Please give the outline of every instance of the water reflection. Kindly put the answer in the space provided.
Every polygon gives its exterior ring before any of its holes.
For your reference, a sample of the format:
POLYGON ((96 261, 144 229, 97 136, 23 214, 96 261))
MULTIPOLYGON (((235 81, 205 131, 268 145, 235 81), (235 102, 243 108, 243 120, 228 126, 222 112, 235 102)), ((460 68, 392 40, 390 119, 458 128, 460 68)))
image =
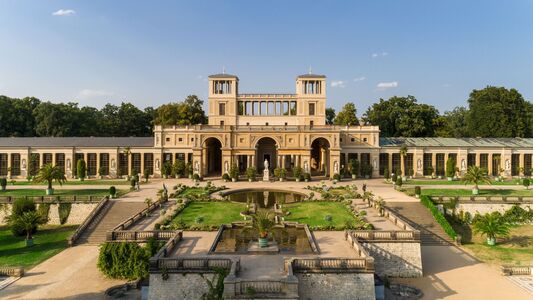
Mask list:
MULTIPOLYGON (((313 252, 304 228, 297 228, 292 227, 288 228, 274 228, 269 237, 269 241, 276 241, 280 250, 280 253, 301 254, 309 254, 313 252)), ((223 231, 215 249, 215 253, 246 253, 249 245, 251 241, 257 241, 258 234, 257 231, 251 228, 246 227, 242 228, 227 228, 223 231)))
POLYGON ((303 197, 301 194, 297 194, 285 192, 271 191, 248 191, 246 192, 239 192, 228 195, 230 201, 240 202, 245 203, 255 203, 261 208, 272 208, 275 203, 281 204, 285 203, 289 203, 301 201, 303 197))

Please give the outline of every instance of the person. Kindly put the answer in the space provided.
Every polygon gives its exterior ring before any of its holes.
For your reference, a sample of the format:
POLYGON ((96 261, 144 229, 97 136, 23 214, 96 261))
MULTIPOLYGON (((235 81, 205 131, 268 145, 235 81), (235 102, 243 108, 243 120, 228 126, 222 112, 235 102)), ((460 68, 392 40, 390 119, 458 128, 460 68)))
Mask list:
POLYGON ((362 186, 363 193, 366 192, 366 188, 367 188, 366 182, 364 182, 362 186))

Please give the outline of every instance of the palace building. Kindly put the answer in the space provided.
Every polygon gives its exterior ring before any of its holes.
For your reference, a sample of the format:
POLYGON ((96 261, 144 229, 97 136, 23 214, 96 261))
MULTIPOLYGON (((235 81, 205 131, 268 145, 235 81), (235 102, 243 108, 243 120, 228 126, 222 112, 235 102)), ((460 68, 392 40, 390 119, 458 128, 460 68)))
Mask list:
POLYGON ((68 179, 76 176, 77 160, 84 159, 87 164, 87 176, 113 177, 142 172, 147 170, 156 177, 162 176, 163 165, 179 160, 191 163, 194 171, 204 177, 218 177, 227 172, 235 164, 242 173, 251 165, 261 172, 266 159, 269 163, 269 170, 279 167, 290 169, 298 166, 315 176, 331 177, 334 173, 341 173, 351 159, 357 159, 363 173, 371 173, 373 177, 382 176, 385 170, 401 170, 403 174, 419 177, 432 175, 443 176, 447 158, 454 157, 460 173, 465 172, 468 166, 477 165, 486 168, 491 175, 518 176, 530 174, 532 166, 533 138, 380 138, 379 126, 347 126, 325 125, 326 97, 326 79, 324 75, 307 74, 296 77, 294 94, 239 94, 239 77, 227 74, 209 75, 208 125, 172 126, 155 125, 153 137, 0 137, 0 175, 12 178, 26 178, 32 170, 37 170, 41 165, 51 163, 63 168, 68 179), (400 148, 408 149, 404 156, 400 154, 400 148))

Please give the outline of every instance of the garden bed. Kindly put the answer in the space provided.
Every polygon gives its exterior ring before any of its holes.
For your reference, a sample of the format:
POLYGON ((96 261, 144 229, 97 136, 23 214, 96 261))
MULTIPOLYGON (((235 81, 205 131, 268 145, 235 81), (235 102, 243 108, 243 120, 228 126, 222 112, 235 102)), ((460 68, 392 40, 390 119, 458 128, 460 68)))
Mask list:
POLYGON ((209 230, 217 230, 220 225, 243 220, 243 217, 239 214, 246 209, 246 205, 242 203, 238 203, 222 201, 214 202, 196 202, 194 201, 186 205, 186 206, 182 211, 177 214, 169 224, 171 229, 186 229, 209 230))
MULTIPOLYGON (((531 190, 520 189, 516 190, 506 189, 489 189, 481 188, 478 195, 481 196, 533 196, 533 189, 531 190)), ((440 189, 429 189, 421 188, 422 195, 435 196, 472 196, 472 191, 468 186, 464 189, 448 189, 444 188, 440 189)), ((408 194, 414 194, 414 188, 408 188, 403 190, 408 194)))
MULTIPOLYGON (((109 195, 109 189, 54 189, 54 196, 96 196, 101 197, 109 195)), ((46 189, 9 189, 9 188, 5 191, 0 191, 0 196, 10 196, 14 197, 33 196, 46 196, 46 189)), ((117 194, 120 195, 126 194, 127 190, 117 190, 117 194)))
POLYGON ((75 230, 77 226, 60 226, 46 225, 41 227, 33 237, 35 245, 31 247, 25 247, 25 236, 15 237, 9 228, 4 226, 0 228, 0 267, 15 266, 21 266, 27 269, 36 265, 62 251, 68 246, 67 239, 75 230))
POLYGON ((312 229, 332 229, 341 230, 345 229, 347 223, 355 224, 357 221, 353 214, 343 202, 332 202, 314 201, 312 202, 303 202, 288 204, 283 207, 285 211, 290 212, 290 214, 285 217, 285 221, 291 221, 306 224, 312 229))

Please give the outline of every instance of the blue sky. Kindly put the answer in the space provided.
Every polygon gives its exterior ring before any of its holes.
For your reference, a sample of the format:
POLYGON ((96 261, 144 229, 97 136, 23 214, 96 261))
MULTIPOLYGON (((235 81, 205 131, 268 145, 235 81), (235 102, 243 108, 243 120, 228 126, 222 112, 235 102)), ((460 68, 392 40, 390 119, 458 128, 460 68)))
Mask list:
POLYGON ((32 96, 56 102, 76 101, 83 105, 102 106, 105 102, 118 103, 126 99, 141 107, 152 106, 183 99, 187 94, 196 94, 207 101, 207 75, 221 72, 223 67, 240 78, 240 92, 294 92, 294 76, 307 72, 311 65, 313 72, 328 75, 328 104, 338 110, 345 102, 355 102, 360 114, 380 98, 387 98, 394 95, 415 95, 420 102, 435 105, 441 112, 466 103, 470 90, 492 85, 517 88, 530 102, 533 97, 533 1, 215 1, 42 1, 0 0, 0 94, 16 97, 32 96))

